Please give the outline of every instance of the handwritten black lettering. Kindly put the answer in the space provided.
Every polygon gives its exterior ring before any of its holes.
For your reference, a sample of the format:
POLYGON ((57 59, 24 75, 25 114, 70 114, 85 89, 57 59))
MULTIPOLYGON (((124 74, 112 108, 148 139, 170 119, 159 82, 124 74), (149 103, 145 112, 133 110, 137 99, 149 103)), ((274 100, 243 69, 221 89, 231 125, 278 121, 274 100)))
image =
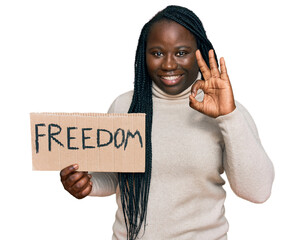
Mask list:
POLYGON ((97 147, 101 147, 108 146, 113 140, 113 136, 111 132, 105 129, 97 129, 97 147), (105 143, 102 143, 101 145, 100 140, 100 132, 105 132, 109 134, 109 141, 105 143))
POLYGON ((85 145, 85 141, 86 139, 90 139, 92 137, 86 137, 85 135, 85 131, 90 131, 93 129, 91 128, 82 128, 82 147, 83 149, 90 148, 96 148, 93 146, 89 146, 85 145))
POLYGON ((143 147, 142 140, 142 138, 139 131, 137 129, 133 135, 130 131, 129 129, 127 132, 126 140, 124 146, 124 150, 125 150, 128 144, 128 138, 130 137, 135 138, 136 134, 138 136, 140 144, 141 144, 141 148, 143 147))
POLYGON ((63 147, 64 147, 64 146, 60 141, 53 136, 60 134, 61 130, 61 127, 59 125, 55 124, 49 124, 48 129, 48 144, 49 142, 48 146, 49 144, 48 148, 50 152, 51 150, 51 139, 52 139, 58 144, 63 147), (51 127, 55 127, 59 130, 56 132, 52 133, 51 129, 53 128, 51 127))
POLYGON ((38 127, 40 126, 44 126, 45 128, 45 124, 43 123, 39 123, 41 124, 35 124, 35 139, 36 153, 40 152, 39 151, 39 143, 38 138, 41 137, 45 136, 45 134, 38 134, 38 127))
POLYGON ((71 147, 70 142, 71 144, 70 140, 72 139, 75 139, 75 137, 72 137, 71 134, 71 130, 77 129, 77 127, 67 127, 67 148, 72 150, 76 150, 80 149, 77 147, 71 147))
POLYGON ((121 147, 123 144, 125 140, 125 133, 123 129, 119 128, 118 128, 115 133, 114 136, 114 144, 117 149, 121 147), (122 135, 121 143, 119 144, 117 144, 117 137, 119 133, 120 131, 122 135))

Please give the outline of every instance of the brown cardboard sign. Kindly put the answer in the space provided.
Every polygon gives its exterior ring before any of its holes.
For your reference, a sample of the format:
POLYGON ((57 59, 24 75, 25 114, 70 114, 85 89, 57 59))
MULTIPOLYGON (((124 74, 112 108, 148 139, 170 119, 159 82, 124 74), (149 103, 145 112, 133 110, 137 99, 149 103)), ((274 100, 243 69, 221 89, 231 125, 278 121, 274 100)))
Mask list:
POLYGON ((77 163, 80 171, 113 172, 145 172, 145 114, 141 113, 131 114, 115 114, 93 113, 30 113, 31 125, 32 157, 32 164, 33 170, 60 170, 72 164, 77 163))

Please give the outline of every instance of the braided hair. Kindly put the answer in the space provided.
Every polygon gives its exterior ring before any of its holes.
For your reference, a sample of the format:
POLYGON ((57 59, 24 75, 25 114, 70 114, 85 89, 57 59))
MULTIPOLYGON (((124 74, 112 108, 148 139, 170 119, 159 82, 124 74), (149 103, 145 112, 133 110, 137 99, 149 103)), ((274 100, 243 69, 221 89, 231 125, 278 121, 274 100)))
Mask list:
MULTIPOLYGON (((135 70, 134 91, 132 100, 128 113, 146 113, 146 148, 145 173, 119 173, 118 175, 121 198, 122 208, 124 214, 124 218, 127 231, 127 240, 132 240, 136 239, 144 222, 144 231, 145 233, 147 208, 152 168, 152 148, 151 137, 153 112, 152 89, 152 81, 148 74, 146 63, 146 48, 147 38, 152 25, 157 22, 164 20, 174 21, 185 27, 187 29, 195 36, 198 48, 208 66, 209 66, 208 55, 208 51, 214 48, 208 39, 202 24, 200 20, 193 12, 186 8, 172 5, 167 7, 158 13, 148 22, 143 27, 138 42, 134 66, 135 70)), ((217 62, 216 52, 215 54, 215 58, 217 62)))

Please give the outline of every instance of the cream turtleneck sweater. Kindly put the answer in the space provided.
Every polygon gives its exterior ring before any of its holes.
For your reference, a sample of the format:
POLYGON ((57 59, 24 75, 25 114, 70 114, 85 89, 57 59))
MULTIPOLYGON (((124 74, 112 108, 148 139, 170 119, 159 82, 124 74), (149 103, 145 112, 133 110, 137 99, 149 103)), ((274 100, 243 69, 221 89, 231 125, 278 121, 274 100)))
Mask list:
MULTIPOLYGON (((189 107, 189 96, 191 91, 190 87, 178 95, 173 96, 166 94, 153 83, 153 114, 152 137, 152 173, 147 213, 147 223, 145 233, 141 239, 146 240, 227 240, 228 224, 224 214, 224 204, 226 193, 222 186, 225 182, 220 175, 225 171, 231 187, 238 196, 252 202, 261 203, 268 199, 270 194, 274 176, 273 166, 261 144, 255 124, 246 109, 236 101, 236 109, 231 113, 214 119, 196 111, 189 107)), ((113 240, 126 240, 126 231, 120 199, 117 177, 117 173, 92 173, 93 188, 90 196, 106 196, 116 193, 118 208, 115 222, 113 226, 113 240)), ((124 113, 128 111, 134 93, 130 91, 118 97, 110 107, 109 112, 124 113)), ((200 92, 196 98, 202 101, 204 93, 200 92)), ((140 238, 144 231, 139 234, 140 238)))

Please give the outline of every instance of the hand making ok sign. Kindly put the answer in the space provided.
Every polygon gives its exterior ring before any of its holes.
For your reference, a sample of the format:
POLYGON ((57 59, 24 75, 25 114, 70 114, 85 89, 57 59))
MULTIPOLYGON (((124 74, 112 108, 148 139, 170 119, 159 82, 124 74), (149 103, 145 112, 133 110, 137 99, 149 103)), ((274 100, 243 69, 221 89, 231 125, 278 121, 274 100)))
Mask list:
POLYGON ((198 80, 193 84, 190 97, 190 107, 204 114, 214 118, 223 115, 230 113, 236 108, 232 89, 228 75, 225 63, 224 58, 220 58, 220 73, 217 64, 213 50, 209 50, 209 58, 210 70, 208 67, 201 54, 199 50, 197 50, 196 53, 197 62, 204 79, 205 80, 198 80), (198 102, 195 98, 199 89, 202 89, 204 93, 204 98, 202 102, 198 102))

